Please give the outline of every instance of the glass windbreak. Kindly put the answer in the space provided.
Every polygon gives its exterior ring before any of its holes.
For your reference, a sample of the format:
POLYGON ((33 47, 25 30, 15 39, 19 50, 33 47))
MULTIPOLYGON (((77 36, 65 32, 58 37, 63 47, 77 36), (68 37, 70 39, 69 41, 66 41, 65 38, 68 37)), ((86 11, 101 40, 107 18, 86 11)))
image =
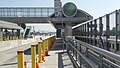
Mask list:
POLYGON ((115 39, 116 33, 116 13, 114 12, 115 13, 111 13, 109 16, 110 29, 110 37, 111 39, 115 39))
POLYGON ((120 42, 120 11, 119 9, 117 16, 117 21, 118 27, 117 25, 118 33, 118 38, 120 42))
POLYGON ((96 20, 97 28, 96 27, 97 38, 100 34, 99 35, 100 32, 100 26, 99 19, 96 20))
POLYGON ((102 19, 103 29, 103 33, 101 34, 106 34, 106 16, 103 16, 102 19))

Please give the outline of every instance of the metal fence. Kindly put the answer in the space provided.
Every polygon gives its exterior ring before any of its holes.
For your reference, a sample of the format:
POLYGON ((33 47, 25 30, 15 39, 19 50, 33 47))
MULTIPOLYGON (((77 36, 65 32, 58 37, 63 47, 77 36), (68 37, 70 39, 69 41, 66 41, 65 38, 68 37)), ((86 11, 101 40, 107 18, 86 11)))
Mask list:
POLYGON ((56 8, 53 7, 0 7, 0 17, 47 17, 51 15, 53 12, 54 14, 54 9, 56 8))
POLYGON ((82 41, 86 42, 95 46, 98 46, 99 47, 107 50, 110 51, 120 54, 120 10, 116 10, 116 11, 110 13, 96 19, 86 22, 82 24, 77 27, 73 28, 73 35, 77 37, 76 38, 82 41))
POLYGON ((66 43, 67 52, 71 59, 74 64, 75 68, 120 68, 120 56, 111 52, 108 51, 95 46, 89 44, 82 41, 78 40, 68 37, 67 36, 67 41, 64 41, 65 45, 66 43))

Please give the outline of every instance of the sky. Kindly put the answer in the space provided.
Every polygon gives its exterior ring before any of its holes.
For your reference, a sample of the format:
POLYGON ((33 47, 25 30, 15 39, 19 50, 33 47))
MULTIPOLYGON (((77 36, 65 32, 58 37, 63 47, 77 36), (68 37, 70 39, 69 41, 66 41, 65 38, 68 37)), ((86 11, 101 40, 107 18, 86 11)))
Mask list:
MULTIPOLYGON (((77 8, 85 11, 91 15, 92 15, 94 19, 109 13, 115 11, 115 10, 120 8, 120 3, 119 5, 120 1, 120 0, 62 0, 62 5, 63 5, 67 2, 74 2, 72 3, 76 4, 77 8)), ((54 0, 0 0, 0 7, 53 7, 54 5, 54 0)), ((44 28, 46 30, 55 31, 53 27, 52 29, 52 26, 48 26, 51 24, 48 25, 48 24, 43 25, 45 26, 38 24, 40 25, 36 26, 36 29, 39 29, 44 28), (48 28, 50 29, 47 29, 48 28)), ((35 25, 37 24, 33 24, 35 25)))

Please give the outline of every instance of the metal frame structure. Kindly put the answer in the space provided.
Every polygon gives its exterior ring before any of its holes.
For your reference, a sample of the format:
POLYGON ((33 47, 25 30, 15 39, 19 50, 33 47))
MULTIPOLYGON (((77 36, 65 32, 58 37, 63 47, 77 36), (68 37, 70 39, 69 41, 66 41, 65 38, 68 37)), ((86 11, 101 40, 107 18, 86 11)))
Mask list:
POLYGON ((116 10, 116 11, 110 13, 96 19, 86 22, 85 23, 80 25, 76 27, 73 27, 73 35, 78 39, 85 42, 98 47, 105 49, 109 51, 116 52, 114 53, 119 53, 120 55, 120 45, 119 47, 120 43, 119 41, 120 35, 120 24, 119 26, 120 22, 120 10, 116 10), (78 33, 79 32, 81 33, 78 33))

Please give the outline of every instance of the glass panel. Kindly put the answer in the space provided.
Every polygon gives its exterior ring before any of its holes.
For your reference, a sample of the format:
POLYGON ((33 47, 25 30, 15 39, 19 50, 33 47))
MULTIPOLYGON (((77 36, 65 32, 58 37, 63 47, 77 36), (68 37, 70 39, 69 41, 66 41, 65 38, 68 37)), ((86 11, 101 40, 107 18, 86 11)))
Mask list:
MULTIPOLYGON (((117 41, 120 41, 120 10, 118 11, 119 13, 117 15, 118 19, 117 17, 118 21, 116 22, 119 24, 118 27, 118 38, 119 40, 117 41)), ((120 42, 119 44, 119 50, 120 48, 120 42)))
POLYGON ((2 11, 1 15, 2 15, 3 18, 3 9, 0 11, 2 11))
POLYGON ((110 38, 114 38, 115 40, 116 30, 116 16, 115 15, 117 14, 113 13, 112 14, 111 13, 109 17, 110 27, 110 38))
POLYGON ((103 34, 106 33, 106 16, 104 16, 103 18, 102 16, 102 20, 103 28, 103 34))
POLYGON ((100 22, 99 24, 99 19, 96 20, 97 28, 97 37, 99 34, 99 29, 100 27, 99 26, 100 22))
POLYGON ((2 9, 0 9, 0 17, 2 17, 2 9))
POLYGON ((42 17, 47 17, 48 16, 47 11, 47 9, 42 9, 42 17))
POLYGON ((35 13, 34 12, 30 12, 30 17, 34 17, 35 15, 35 13))
POLYGON ((49 9, 49 16, 54 13, 54 9, 49 9))

